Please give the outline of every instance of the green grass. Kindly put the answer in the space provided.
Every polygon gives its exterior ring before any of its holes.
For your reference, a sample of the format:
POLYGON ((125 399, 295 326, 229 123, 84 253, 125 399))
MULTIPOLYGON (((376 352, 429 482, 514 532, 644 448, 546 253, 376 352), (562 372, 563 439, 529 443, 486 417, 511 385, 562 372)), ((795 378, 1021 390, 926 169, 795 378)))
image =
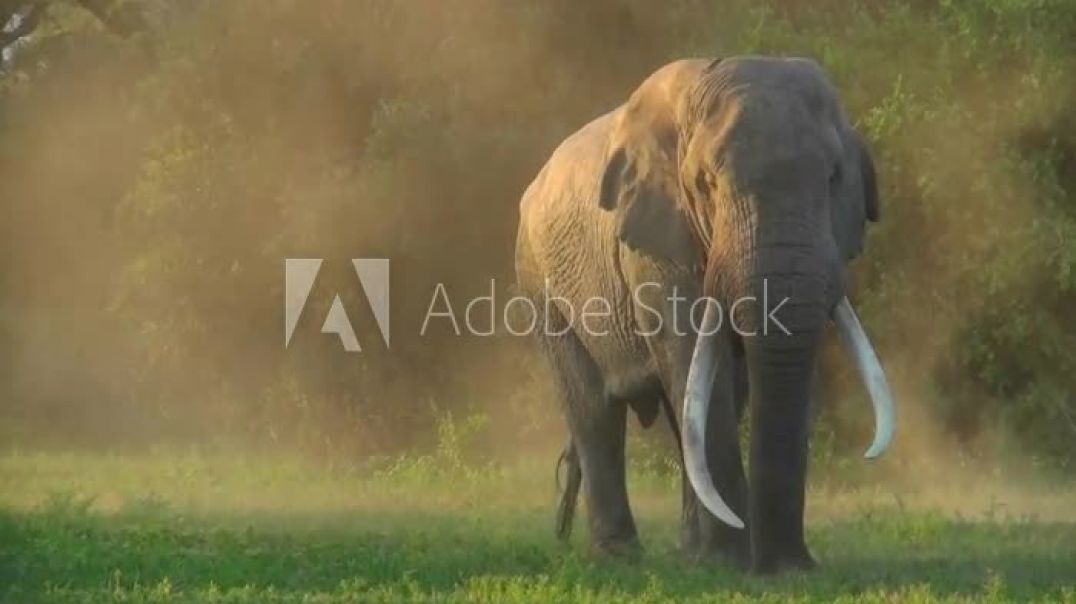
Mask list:
POLYGON ((342 468, 287 459, 163 453, 137 457, 10 453, 0 458, 0 600, 7 602, 59 601, 272 602, 431 601, 539 602, 788 601, 1076 601, 1076 555, 1075 492, 1067 490, 1020 492, 985 483, 973 492, 963 484, 895 494, 883 487, 813 489, 809 505, 810 542, 823 567, 810 574, 767 579, 745 576, 721 567, 686 563, 675 551, 677 492, 673 478, 654 473, 633 474, 632 493, 646 552, 638 562, 593 560, 586 552, 585 528, 578 519, 575 543, 568 548, 556 544, 551 531, 553 489, 550 463, 446 471, 429 458, 342 468))

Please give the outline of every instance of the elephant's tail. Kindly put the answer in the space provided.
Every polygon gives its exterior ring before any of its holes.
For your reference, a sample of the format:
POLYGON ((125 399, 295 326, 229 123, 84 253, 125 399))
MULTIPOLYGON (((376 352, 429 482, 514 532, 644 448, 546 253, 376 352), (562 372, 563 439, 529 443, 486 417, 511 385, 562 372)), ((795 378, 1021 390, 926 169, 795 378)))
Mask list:
POLYGON ((558 459, 555 471, 555 478, 560 497, 557 511, 555 531, 559 540, 566 542, 570 537, 582 479, 582 474, 578 455, 573 441, 570 437, 558 459), (565 469, 565 483, 562 490, 560 478, 562 465, 565 469))

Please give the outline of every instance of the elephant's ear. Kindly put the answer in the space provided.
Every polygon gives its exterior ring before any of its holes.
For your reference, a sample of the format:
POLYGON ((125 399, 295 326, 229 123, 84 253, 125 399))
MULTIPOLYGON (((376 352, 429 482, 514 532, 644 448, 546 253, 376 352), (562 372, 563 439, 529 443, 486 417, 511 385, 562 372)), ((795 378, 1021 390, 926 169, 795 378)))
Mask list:
POLYGON ((866 218, 872 222, 878 222, 880 218, 879 196, 874 161, 863 137, 857 133, 854 137, 856 142, 861 176, 865 214, 866 218))
POLYGON ((599 206, 616 214, 618 239, 629 248, 660 260, 670 261, 685 267, 692 267, 698 260, 688 220, 677 200, 679 192, 676 139, 658 132, 640 131, 654 124, 625 124, 627 117, 621 116, 620 123, 615 126, 600 183, 599 206))
POLYGON ((846 173, 837 197, 837 202, 833 217, 834 234, 843 259, 849 260, 859 255, 862 251, 867 221, 877 222, 880 216, 878 187, 874 163, 870 152, 861 135, 853 130, 849 133, 847 145, 846 173))

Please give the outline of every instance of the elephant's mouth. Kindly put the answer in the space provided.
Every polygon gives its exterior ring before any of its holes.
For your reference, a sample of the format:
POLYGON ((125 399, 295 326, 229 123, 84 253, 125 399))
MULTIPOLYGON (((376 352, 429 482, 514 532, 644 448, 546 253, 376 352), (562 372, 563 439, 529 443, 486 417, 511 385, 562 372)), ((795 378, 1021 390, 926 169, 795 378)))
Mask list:
MULTIPOLYGON (((735 528, 744 528, 744 523, 726 503, 716 489, 706 461, 705 428, 714 381, 718 370, 717 337, 714 333, 719 316, 713 305, 707 305, 688 373, 683 410, 682 434, 684 466, 690 482, 700 501, 718 519, 735 528)), ((895 430, 895 408, 886 377, 876 354, 850 302, 845 296, 838 303, 833 312, 833 319, 843 342, 868 390, 875 415, 875 430, 873 442, 865 453, 865 458, 874 459, 881 455, 889 446, 895 430)))

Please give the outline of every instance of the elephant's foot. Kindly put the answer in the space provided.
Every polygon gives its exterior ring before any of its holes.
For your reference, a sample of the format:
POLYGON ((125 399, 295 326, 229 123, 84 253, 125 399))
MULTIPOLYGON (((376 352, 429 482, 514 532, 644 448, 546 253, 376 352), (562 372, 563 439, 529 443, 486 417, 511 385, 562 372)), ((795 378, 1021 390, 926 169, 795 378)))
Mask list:
POLYGON ((700 506, 691 491, 690 498, 684 509, 681 525, 679 548, 680 553, 692 562, 733 567, 742 571, 749 571, 752 565, 750 531, 748 527, 737 529, 725 525, 704 511, 700 519, 700 506))
POLYGON ((752 565, 750 553, 725 548, 709 551, 686 551, 681 548, 681 552, 689 562, 706 566, 729 568, 742 572, 751 572, 752 565))
POLYGON ((741 571, 747 571, 751 569, 751 555, 749 546, 732 543, 725 543, 711 549, 703 554, 706 560, 712 561, 723 566, 729 566, 741 571))
POLYGON ((710 564, 731 567, 741 571, 749 571, 752 566, 751 552, 749 541, 746 537, 735 537, 723 539, 718 541, 700 540, 697 535, 684 535, 681 539, 679 550, 684 557, 693 562, 703 564, 710 564))
POLYGON ((801 545, 785 551, 768 552, 756 555, 751 568, 753 574, 765 576, 796 572, 803 572, 812 570, 817 567, 817 563, 805 546, 801 545))
POLYGON ((642 558, 643 548, 636 537, 629 538, 623 538, 594 540, 591 545, 591 551, 594 556, 604 559, 610 559, 634 561, 642 558))

